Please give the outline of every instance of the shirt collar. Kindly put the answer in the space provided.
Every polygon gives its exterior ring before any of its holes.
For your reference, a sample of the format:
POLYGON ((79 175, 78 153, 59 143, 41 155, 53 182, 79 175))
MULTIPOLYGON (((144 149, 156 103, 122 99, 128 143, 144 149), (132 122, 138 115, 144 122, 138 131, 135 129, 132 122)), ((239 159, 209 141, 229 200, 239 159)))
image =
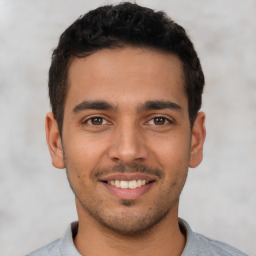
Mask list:
POLYGON ((198 240, 195 234, 191 229, 188 223, 184 220, 180 218, 179 219, 179 224, 182 226, 186 233, 186 242, 185 247, 181 255, 182 256, 184 256, 197 255, 198 249, 198 240))
MULTIPOLYGON (((81 255, 77 250, 75 246, 73 241, 73 237, 76 235, 78 228, 78 221, 71 223, 68 227, 66 232, 63 238, 62 237, 61 248, 60 248, 62 256, 71 256, 69 255, 76 256, 81 256, 81 255)), ((181 256, 187 256, 191 255, 191 251, 192 252, 196 253, 197 249, 197 247, 193 246, 196 244, 194 243, 196 238, 188 223, 182 219, 180 217, 179 219, 179 224, 182 226, 186 233, 186 244, 181 256)))
POLYGON ((62 240, 61 246, 60 251, 61 249, 61 254, 64 256, 81 256, 81 255, 77 250, 74 244, 73 239, 73 234, 76 234, 78 229, 78 222, 74 222, 70 224, 62 240))

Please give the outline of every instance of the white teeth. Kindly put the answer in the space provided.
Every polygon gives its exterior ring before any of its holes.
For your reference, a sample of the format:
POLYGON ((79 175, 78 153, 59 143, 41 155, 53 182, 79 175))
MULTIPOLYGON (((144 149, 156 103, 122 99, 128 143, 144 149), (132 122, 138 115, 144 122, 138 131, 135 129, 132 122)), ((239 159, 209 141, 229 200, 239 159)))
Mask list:
POLYGON ((138 187, 137 184, 136 180, 133 180, 128 182, 129 188, 129 189, 133 189, 137 187, 138 187))
POLYGON ((120 187, 124 189, 129 187, 129 182, 127 181, 121 180, 120 183, 120 187))
POLYGON ((125 189, 134 189, 138 187, 140 187, 148 183, 150 183, 145 180, 133 180, 129 181, 119 180, 110 180, 112 181, 108 181, 108 184, 125 189))
MULTIPOLYGON (((117 187, 120 187, 120 181, 119 180, 115 180, 113 185, 117 187)), ((111 185, 112 185, 112 184, 111 183, 111 185)))

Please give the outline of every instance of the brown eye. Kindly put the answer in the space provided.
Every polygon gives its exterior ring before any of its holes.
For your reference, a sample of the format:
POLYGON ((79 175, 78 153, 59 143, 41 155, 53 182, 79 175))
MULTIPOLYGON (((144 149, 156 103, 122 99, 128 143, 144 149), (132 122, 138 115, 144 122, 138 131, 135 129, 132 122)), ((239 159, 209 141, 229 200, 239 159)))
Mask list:
POLYGON ((101 117, 94 117, 90 118, 89 122, 90 121, 92 125, 102 125, 104 121, 105 120, 101 117))
POLYGON ((156 117, 152 120, 154 120, 154 124, 157 125, 164 125, 166 121, 166 118, 162 117, 156 117))

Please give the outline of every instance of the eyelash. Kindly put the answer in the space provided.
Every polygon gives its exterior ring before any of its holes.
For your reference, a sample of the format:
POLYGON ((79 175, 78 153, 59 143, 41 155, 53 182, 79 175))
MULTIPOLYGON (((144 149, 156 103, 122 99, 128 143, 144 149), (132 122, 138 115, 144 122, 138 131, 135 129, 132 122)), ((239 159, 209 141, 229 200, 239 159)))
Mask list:
MULTIPOLYGON (((107 124, 109 124, 111 123, 107 121, 106 118, 105 118, 101 116, 93 116, 83 121, 82 124, 88 124, 94 126, 99 126, 107 124), (102 121, 102 123, 98 124, 94 124, 92 123, 93 119, 101 119, 102 121)), ((174 124, 175 122, 174 120, 170 120, 170 119, 163 116, 156 116, 152 117, 147 123, 146 121, 146 124, 150 124, 150 122, 154 122, 153 124, 157 126, 163 126, 169 124, 174 124), (156 119, 163 119, 164 123, 160 124, 157 124, 155 123, 156 119)))
POLYGON ((109 123, 106 119, 107 118, 105 118, 101 116, 93 116, 83 121, 82 124, 90 124, 88 125, 98 126, 109 123), (104 123, 100 124, 96 125, 98 124, 93 124, 93 122, 92 124, 93 119, 102 119, 102 122, 106 122, 104 123), (90 121, 91 123, 89 123, 90 121))
POLYGON ((175 122, 174 120, 170 120, 169 118, 162 116, 156 116, 152 118, 146 123, 149 124, 150 122, 154 122, 154 125, 161 126, 167 125, 170 124, 174 124, 175 122), (160 124, 157 124, 155 123, 156 119, 163 119, 164 123, 160 124))

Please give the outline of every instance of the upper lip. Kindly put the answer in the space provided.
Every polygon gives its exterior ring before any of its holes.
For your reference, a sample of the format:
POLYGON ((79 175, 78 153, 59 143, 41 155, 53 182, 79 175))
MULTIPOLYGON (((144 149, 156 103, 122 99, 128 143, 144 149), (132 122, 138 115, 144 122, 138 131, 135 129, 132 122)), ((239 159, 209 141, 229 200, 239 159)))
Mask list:
POLYGON ((114 174, 109 174, 101 177, 99 180, 102 181, 120 180, 128 181, 135 180, 140 180, 153 181, 157 178, 150 175, 139 173, 112 173, 114 174))

